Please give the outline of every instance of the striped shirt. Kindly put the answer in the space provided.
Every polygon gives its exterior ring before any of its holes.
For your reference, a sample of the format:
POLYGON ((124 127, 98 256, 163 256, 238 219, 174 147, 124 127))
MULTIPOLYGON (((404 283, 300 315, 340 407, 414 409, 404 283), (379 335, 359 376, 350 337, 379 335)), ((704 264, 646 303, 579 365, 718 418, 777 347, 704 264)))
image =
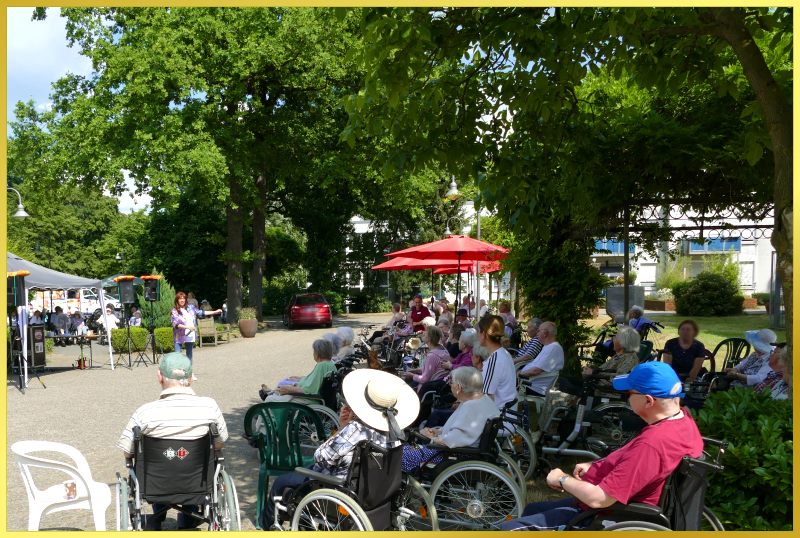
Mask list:
POLYGON ((197 396, 190 387, 170 387, 163 390, 158 400, 144 404, 134 412, 117 443, 117 447, 129 454, 133 453, 133 427, 140 426, 143 435, 158 438, 189 440, 199 439, 208 433, 210 423, 216 423, 222 442, 226 441, 228 437, 226 422, 220 409, 215 400, 209 397, 197 396))
POLYGON ((543 345, 538 336, 531 339, 522 349, 519 354, 519 357, 529 357, 529 361, 535 359, 539 354, 543 348, 543 345))

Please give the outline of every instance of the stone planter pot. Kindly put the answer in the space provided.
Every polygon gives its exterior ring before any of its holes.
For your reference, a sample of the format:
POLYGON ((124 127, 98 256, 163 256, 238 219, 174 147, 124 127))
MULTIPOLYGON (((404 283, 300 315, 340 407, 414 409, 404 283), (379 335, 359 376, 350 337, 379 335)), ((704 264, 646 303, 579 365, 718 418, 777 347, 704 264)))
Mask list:
POLYGON ((743 308, 746 309, 756 309, 758 306, 757 299, 753 298, 744 298, 743 301, 743 308))
POLYGON ((245 338, 253 338, 257 332, 258 326, 258 319, 243 319, 238 322, 241 335, 245 338))

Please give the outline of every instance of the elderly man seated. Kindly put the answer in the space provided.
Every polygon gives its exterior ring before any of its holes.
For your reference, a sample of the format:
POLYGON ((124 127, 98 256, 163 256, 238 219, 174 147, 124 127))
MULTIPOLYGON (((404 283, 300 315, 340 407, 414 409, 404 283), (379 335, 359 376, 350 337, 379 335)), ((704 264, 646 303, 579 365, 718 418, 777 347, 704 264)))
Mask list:
MULTIPOLYGON (((175 352, 166 354, 161 360, 157 372, 157 379, 162 389, 158 400, 141 405, 132 415, 116 444, 124 453, 126 459, 133 458, 133 428, 139 426, 143 435, 155 438, 189 440, 199 439, 208 434, 210 424, 215 424, 219 434, 216 444, 219 449, 228 437, 227 427, 223 414, 214 399, 196 395, 191 388, 192 378, 192 362, 183 354, 175 352)), ((159 530, 166 517, 166 507, 158 504, 153 505, 154 516, 146 517, 145 530, 159 530)), ((196 527, 199 521, 189 517, 180 511, 178 518, 178 529, 196 527)), ((185 507, 191 510, 195 507, 185 507)))
MULTIPOLYGON (((314 455, 315 464, 310 469, 325 474, 342 478, 346 477, 353 458, 354 449, 359 442, 368 440, 385 448, 393 448, 399 446, 404 438, 402 430, 413 422, 419 412, 419 400, 415 392, 401 378, 386 372, 370 369, 359 369, 351 372, 343 378, 342 394, 346 404, 340 409, 340 427, 337 433, 317 448, 314 455)), ((283 496, 309 479, 304 474, 291 472, 276 478, 267 497, 265 509, 262 513, 261 528, 269 528, 268 522, 275 516, 275 496, 283 496)))
POLYGON ((627 392, 630 406, 647 424, 641 432, 627 444, 600 460, 577 464, 570 475, 557 467, 546 476, 546 483, 550 488, 567 493, 569 497, 555 501, 531 503, 525 509, 522 517, 503 524, 502 530, 557 530, 562 528, 581 512, 587 509, 607 508, 618 502, 624 504, 636 502, 657 506, 666 479, 678 466, 684 456, 699 457, 703 450, 702 437, 689 412, 680 407, 682 383, 670 365, 655 361, 639 365, 629 374, 615 377, 613 381, 614 389, 627 392))
POLYGON ((527 333, 530 339, 522 348, 519 353, 514 359, 514 364, 526 363, 536 358, 543 348, 543 343, 539 340, 538 335, 539 328, 542 323, 542 319, 534 317, 527 322, 527 333))
POLYGON ((546 391, 553 384, 553 376, 564 367, 564 350, 556 340, 557 329, 553 322, 545 322, 540 325, 537 336, 543 346, 536 358, 525 365, 519 373, 519 377, 529 379, 526 388, 527 394, 537 396, 545 396, 546 391))

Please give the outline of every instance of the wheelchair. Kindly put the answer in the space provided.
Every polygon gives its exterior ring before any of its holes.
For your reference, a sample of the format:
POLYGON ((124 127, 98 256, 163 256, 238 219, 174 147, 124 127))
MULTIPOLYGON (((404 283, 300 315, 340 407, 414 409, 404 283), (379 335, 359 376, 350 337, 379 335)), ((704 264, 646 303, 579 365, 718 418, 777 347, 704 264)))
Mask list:
POLYGON ((208 530, 241 530, 238 498, 233 480, 224 469, 222 451, 214 448, 214 439, 218 437, 217 425, 211 424, 207 435, 195 440, 161 439, 142 435, 140 427, 134 428, 134 457, 126 461, 127 476, 123 477, 117 472, 117 530, 143 530, 145 520, 142 501, 163 506, 158 512, 145 517, 157 517, 165 514, 171 508, 178 510, 196 524, 208 523, 208 530), (200 511, 192 511, 189 506, 196 506, 200 511))
MULTIPOLYGON (((499 431, 504 427, 502 418, 498 417, 487 421, 481 436, 479 446, 475 448, 471 447, 452 448, 436 446, 443 459, 437 462, 430 461, 410 475, 429 491, 436 512, 440 530, 481 530, 498 529, 503 522, 521 515, 525 502, 525 478, 514 459, 499 449, 497 437, 499 431)), ((414 431, 415 436, 426 441, 429 440, 414 431)))
POLYGON ((652 531, 725 531, 723 525, 713 512, 705 504, 705 495, 708 484, 708 474, 721 471, 725 468, 719 463, 727 447, 727 442, 703 437, 704 443, 717 449, 713 457, 707 447, 700 458, 684 457, 676 469, 666 480, 658 506, 639 503, 632 503, 625 505, 618 503, 608 508, 595 510, 588 510, 578 515, 566 526, 565 530, 652 531))
POLYGON ((324 531, 421 530, 438 530, 436 511, 429 495, 415 479, 401 474, 402 445, 391 449, 381 447, 369 441, 361 441, 355 448, 353 460, 345 479, 320 473, 304 468, 296 468, 297 472, 307 477, 307 481, 287 494, 274 497, 275 504, 274 527, 283 530, 287 522, 291 530, 324 531))
POLYGON ((585 378, 580 396, 552 388, 547 393, 539 419, 539 432, 534 436, 540 457, 539 463, 544 472, 552 466, 550 462, 559 460, 562 456, 587 458, 594 460, 602 458, 630 441, 646 424, 627 404, 621 394, 603 393, 597 389, 598 378, 593 376, 585 378), (600 404, 595 406, 595 397, 600 399, 600 404))

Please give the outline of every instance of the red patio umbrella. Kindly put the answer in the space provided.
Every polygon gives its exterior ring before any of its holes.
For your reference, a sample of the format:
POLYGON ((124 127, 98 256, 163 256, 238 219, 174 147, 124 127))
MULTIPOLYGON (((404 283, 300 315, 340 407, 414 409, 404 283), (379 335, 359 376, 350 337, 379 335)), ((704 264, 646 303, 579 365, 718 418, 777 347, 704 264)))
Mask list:
MULTIPOLYGON (((468 266, 463 266, 459 269, 457 266, 441 267, 434 270, 434 274, 442 275, 449 274, 467 273, 474 274, 476 271, 476 264, 472 264, 468 266)), ((480 270, 480 274, 492 273, 501 270, 500 262, 494 261, 481 265, 480 270)))
POLYGON ((447 259, 420 259, 400 257, 396 257, 372 267, 373 270, 411 270, 434 269, 444 267, 455 267, 456 265, 453 260, 447 259))
MULTIPOLYGON (((447 238, 387 254, 391 258, 401 257, 421 259, 448 259, 457 261, 456 265, 459 273, 462 261, 477 261, 486 262, 504 259, 508 255, 509 249, 463 235, 452 235, 447 238)), ((460 301, 460 279, 457 280, 457 297, 460 301)))

